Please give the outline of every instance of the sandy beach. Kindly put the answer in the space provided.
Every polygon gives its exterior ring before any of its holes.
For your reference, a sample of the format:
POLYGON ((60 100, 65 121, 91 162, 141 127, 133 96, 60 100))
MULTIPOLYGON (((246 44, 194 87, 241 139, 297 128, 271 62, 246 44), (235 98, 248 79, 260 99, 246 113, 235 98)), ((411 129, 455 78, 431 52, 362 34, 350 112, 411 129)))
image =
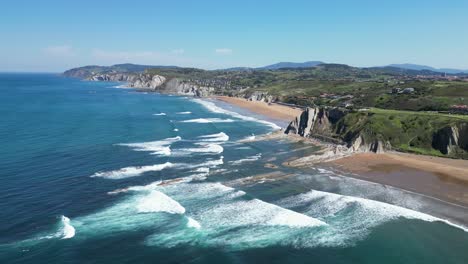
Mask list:
MULTIPOLYGON (((464 206, 468 206, 468 160, 460 160, 395 152, 389 152, 384 154, 364 153, 359 153, 329 161, 321 162, 320 165, 342 172, 353 177, 400 188, 464 206)), ((301 109, 275 104, 269 104, 262 102, 254 102, 239 98, 219 96, 217 99, 265 116, 289 122, 301 113, 301 109)), ((311 143, 318 144, 314 139, 311 143)))
POLYGON ((385 154, 362 153, 354 155, 330 162, 330 163, 342 166, 354 172, 368 172, 374 169, 379 169, 392 166, 396 169, 400 166, 405 166, 411 168, 425 171, 435 173, 445 178, 452 178, 453 181, 464 182, 468 183, 468 160, 459 160, 435 157, 410 154, 406 153, 390 152, 385 154))
POLYGON ((302 113, 302 109, 285 106, 273 103, 269 104, 265 102, 255 101, 249 101, 246 99, 235 97, 219 96, 214 97, 214 98, 227 103, 246 109, 250 111, 267 117, 284 121, 289 122, 302 113))
POLYGON ((346 173, 350 173, 354 177, 392 186, 411 191, 446 201, 464 206, 468 206, 468 160, 454 160, 450 159, 402 153, 391 152, 383 154, 365 153, 355 154, 351 156, 324 163, 324 165, 346 173))

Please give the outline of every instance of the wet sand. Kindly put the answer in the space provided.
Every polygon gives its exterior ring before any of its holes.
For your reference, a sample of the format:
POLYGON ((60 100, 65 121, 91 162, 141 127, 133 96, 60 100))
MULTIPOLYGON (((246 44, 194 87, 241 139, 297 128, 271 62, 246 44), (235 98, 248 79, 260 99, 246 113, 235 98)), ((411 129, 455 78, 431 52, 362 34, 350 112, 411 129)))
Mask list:
MULTIPOLYGON (((324 162, 318 161, 320 165, 335 170, 341 171, 345 174, 354 177, 377 183, 388 185, 439 199, 466 207, 468 207, 468 160, 459 160, 394 152, 384 154, 364 153, 353 154, 324 162)), ((303 111, 301 109, 275 104, 269 104, 262 102, 254 102, 241 98, 219 96, 214 98, 222 101, 248 110, 264 116, 290 122, 303 111)), ((266 139, 284 139, 284 137, 276 133, 263 138, 266 139)), ((299 162, 298 167, 311 166, 317 163, 311 162, 299 162)), ((326 144, 321 144, 315 140, 310 140, 310 144, 322 145, 326 150, 326 144)), ((303 157, 293 157, 289 160, 293 163, 303 157)), ((298 139, 294 137, 289 137, 293 141, 298 139)), ((260 136, 255 140, 261 140, 260 136)))
POLYGON ((468 161, 416 155, 403 153, 387 153, 383 154, 361 153, 340 159, 324 163, 322 165, 340 170, 346 173, 352 173, 353 177, 364 179, 370 181, 384 184, 415 192, 465 206, 468 206, 468 161))

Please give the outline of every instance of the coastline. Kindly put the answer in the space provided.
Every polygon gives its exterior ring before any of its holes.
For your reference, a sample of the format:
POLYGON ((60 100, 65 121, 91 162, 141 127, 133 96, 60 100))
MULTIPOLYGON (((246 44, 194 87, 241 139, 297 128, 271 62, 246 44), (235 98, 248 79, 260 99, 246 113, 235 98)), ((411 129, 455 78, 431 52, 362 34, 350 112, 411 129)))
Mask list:
POLYGON ((257 101, 250 101, 246 99, 237 97, 217 96, 212 96, 211 98, 248 110, 257 114, 288 123, 292 121, 294 118, 302 113, 302 109, 290 107, 273 103, 269 104, 265 102, 257 101))
MULTIPOLYGON (((353 153, 345 154, 337 152, 339 154, 328 153, 325 158, 310 159, 304 158, 306 162, 292 159, 290 164, 283 165, 294 167, 303 167, 322 166, 341 173, 347 176, 372 182, 391 186, 437 199, 467 208, 468 204, 468 160, 459 160, 397 152, 388 152, 379 154, 371 153, 353 153)), ((280 105, 249 101, 245 99, 221 96, 215 96, 214 99, 245 109, 268 118, 274 118, 288 123, 301 113, 301 109, 280 105)), ((307 140, 310 144, 321 145, 324 152, 330 152, 333 147, 318 140, 307 140)), ((304 138, 289 137, 292 141, 305 140, 304 138)), ((269 139, 285 137, 271 135, 269 139)))
POLYGON ((380 154, 370 153, 357 153, 349 156, 326 162, 319 164, 349 175, 352 177, 387 185, 414 192, 468 208, 468 161, 464 160, 459 160, 395 152, 389 152, 380 154))

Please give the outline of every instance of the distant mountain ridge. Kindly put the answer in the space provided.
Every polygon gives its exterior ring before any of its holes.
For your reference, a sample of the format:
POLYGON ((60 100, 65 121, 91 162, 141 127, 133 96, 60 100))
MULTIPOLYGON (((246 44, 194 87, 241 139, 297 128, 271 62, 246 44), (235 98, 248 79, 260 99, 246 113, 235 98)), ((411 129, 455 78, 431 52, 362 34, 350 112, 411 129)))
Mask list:
POLYGON ((315 67, 321 64, 325 64, 325 62, 319 61, 308 61, 306 62, 298 62, 300 63, 292 62, 281 62, 274 64, 256 68, 257 69, 261 69, 272 70, 286 68, 306 68, 315 67))
POLYGON ((65 76, 79 78, 86 78, 94 74, 103 74, 116 72, 121 73, 134 73, 143 72, 148 69, 169 68, 181 68, 177 66, 146 65, 142 65, 127 63, 124 64, 117 64, 110 66, 104 66, 92 65, 75 68, 65 71, 64 74, 65 76))
MULTIPOLYGON (((452 75, 461 74, 465 75, 468 74, 468 70, 450 69, 439 69, 424 65, 410 64, 392 64, 387 66, 373 67, 354 67, 344 64, 327 63, 320 61, 308 61, 306 62, 281 62, 261 67, 252 68, 248 67, 237 67, 215 70, 216 71, 250 71, 267 70, 296 69, 304 69, 317 67, 338 68, 345 68, 350 70, 355 69, 370 69, 379 70, 379 69, 397 74, 418 75, 437 75, 442 73, 446 73, 452 75)), ((150 69, 191 69, 177 66, 147 65, 142 65, 127 63, 124 64, 118 64, 110 66, 104 66, 90 65, 71 69, 64 72, 64 76, 79 78, 86 78, 92 75, 100 74, 119 73, 142 73, 150 69)))
POLYGON ((391 64, 387 66, 392 67, 411 70, 416 70, 420 71, 425 70, 436 72, 451 74, 466 73, 468 73, 468 70, 457 69, 449 68, 435 68, 430 66, 414 64, 406 63, 402 64, 391 64))

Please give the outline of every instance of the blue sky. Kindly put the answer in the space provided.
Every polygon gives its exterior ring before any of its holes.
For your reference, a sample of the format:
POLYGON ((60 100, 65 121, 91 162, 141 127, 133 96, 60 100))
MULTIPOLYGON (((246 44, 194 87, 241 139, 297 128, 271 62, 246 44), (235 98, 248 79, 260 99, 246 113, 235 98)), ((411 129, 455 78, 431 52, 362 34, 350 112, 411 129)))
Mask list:
POLYGON ((451 67, 468 69, 468 1, 454 0, 438 1, 402 0, 382 1, 354 0, 302 1, 298 0, 278 1, 255 1, 251 0, 221 1, 208 0, 122 1, 88 1, 16 0, 3 2, 0 9, 0 71, 51 71, 58 72, 73 67, 92 64, 105 65, 128 62, 144 64, 189 66, 210 69, 237 66, 260 66, 282 61, 297 61, 318 60, 348 64, 356 66, 371 66, 410 62, 438 67, 451 67))

